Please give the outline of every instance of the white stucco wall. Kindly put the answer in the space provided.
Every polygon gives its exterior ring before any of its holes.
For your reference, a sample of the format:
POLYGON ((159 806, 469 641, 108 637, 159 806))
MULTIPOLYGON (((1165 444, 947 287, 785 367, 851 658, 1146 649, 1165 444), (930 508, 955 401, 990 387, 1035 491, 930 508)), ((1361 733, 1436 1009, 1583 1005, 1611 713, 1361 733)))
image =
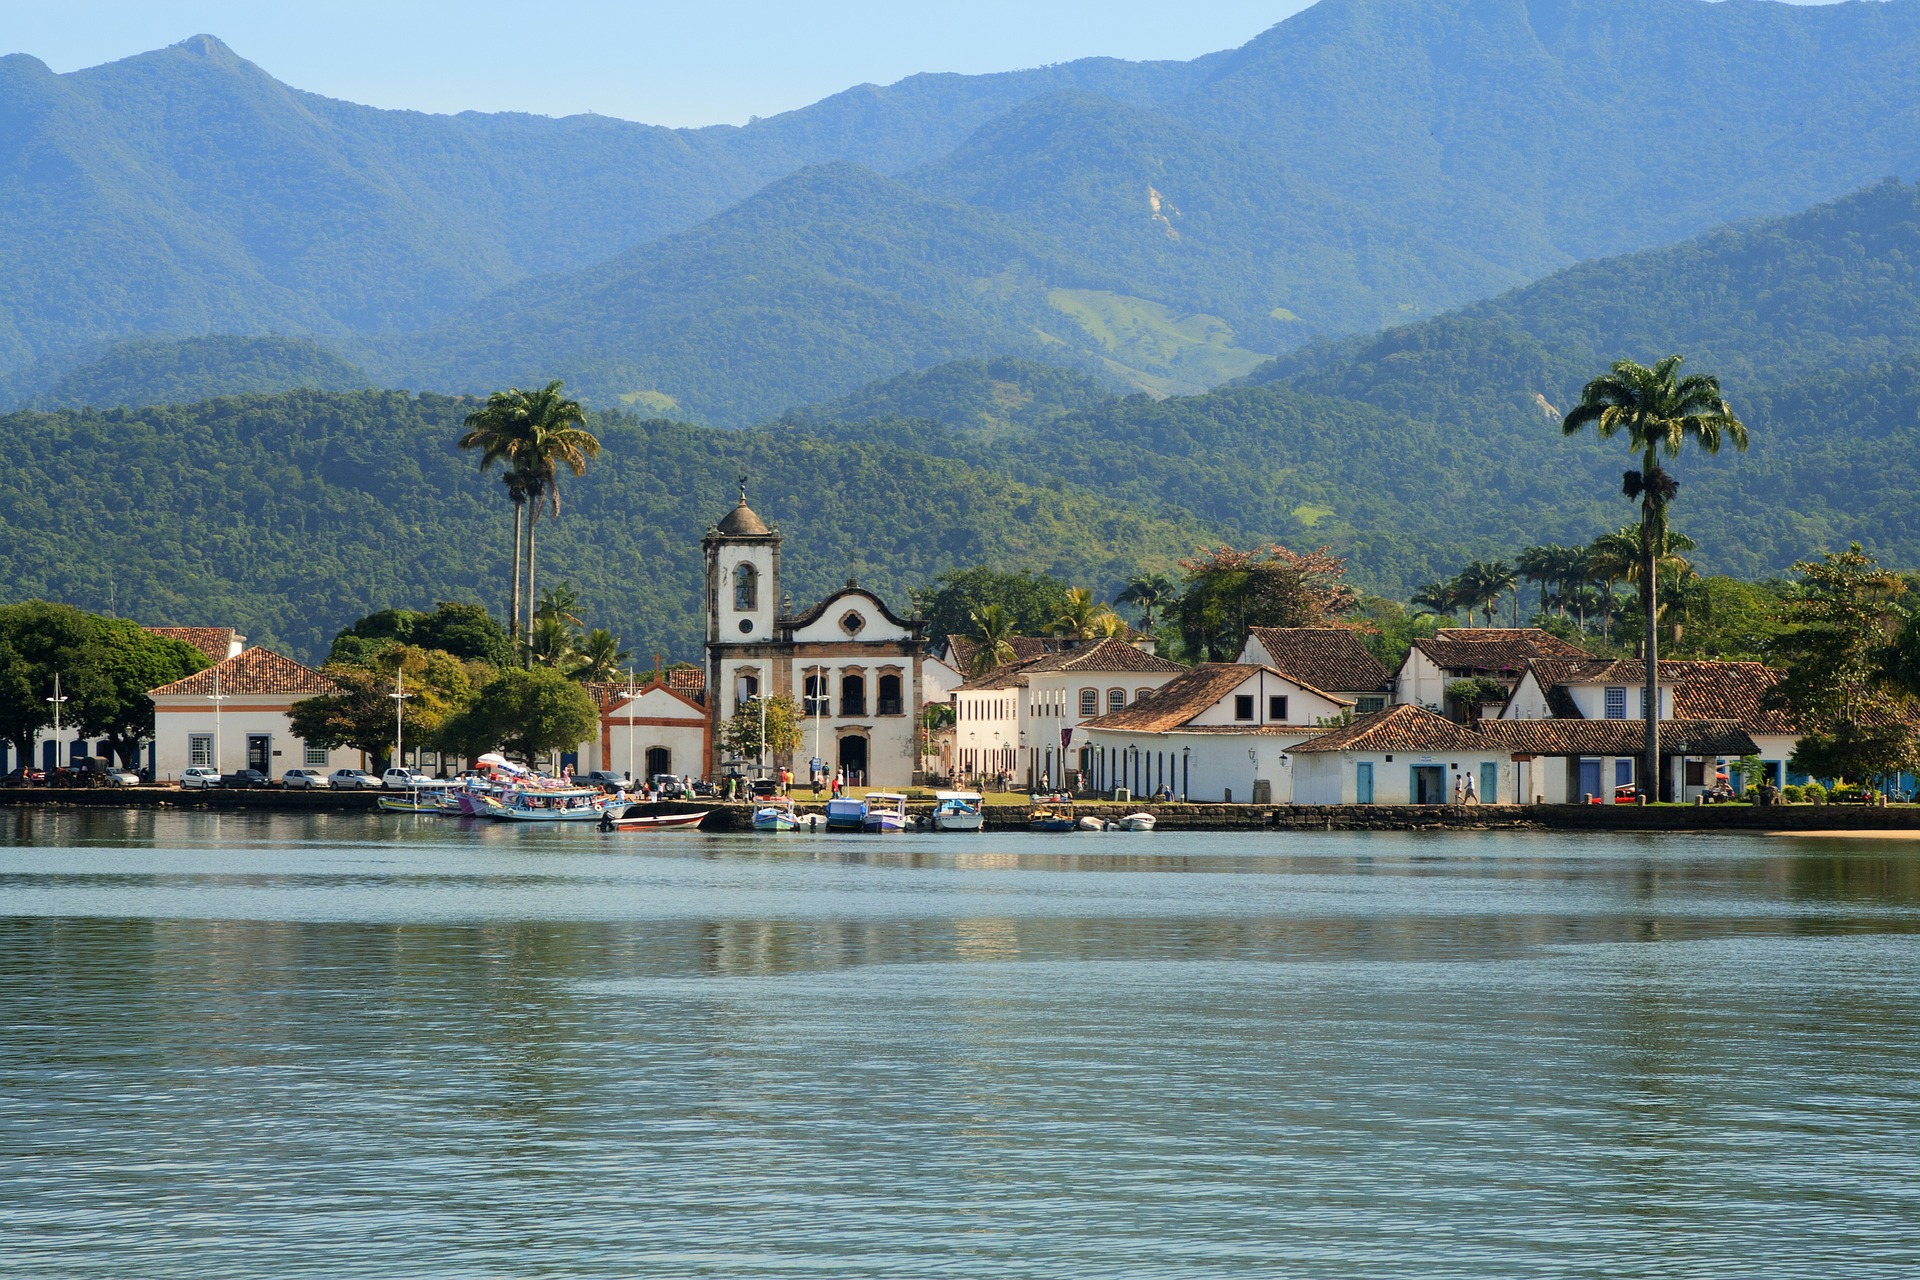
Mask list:
MULTIPOLYGON (((254 697, 233 694, 222 704, 218 718, 218 768, 224 773, 247 767, 248 736, 258 734, 269 735, 269 774, 277 782, 287 769, 302 767, 334 769, 360 766, 360 753, 344 747, 328 751, 325 764, 307 764, 303 742, 291 732, 286 709, 291 703, 285 695, 254 697)), ((190 763, 190 739, 195 735, 216 733, 214 711, 204 698, 190 698, 177 703, 164 699, 156 699, 155 766, 157 781, 176 780, 190 763)))
POLYGON ((1478 792, 1483 785, 1483 770, 1490 765, 1496 769, 1497 791, 1491 798, 1481 794, 1482 803, 1516 803, 1517 781, 1515 764, 1506 755, 1494 753, 1312 752, 1295 756, 1295 802, 1302 804, 1358 804, 1358 764, 1370 764, 1373 774, 1373 805, 1404 805, 1413 803, 1413 768, 1436 767, 1442 771, 1443 795, 1450 802, 1456 776, 1471 771, 1478 792))

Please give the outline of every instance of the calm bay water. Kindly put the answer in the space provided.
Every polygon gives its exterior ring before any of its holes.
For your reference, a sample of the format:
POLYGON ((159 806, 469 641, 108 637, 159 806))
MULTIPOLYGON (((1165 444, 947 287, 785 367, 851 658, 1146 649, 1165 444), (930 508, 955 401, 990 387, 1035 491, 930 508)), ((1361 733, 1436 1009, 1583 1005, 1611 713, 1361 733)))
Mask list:
POLYGON ((1909 1276, 1920 1272, 1920 844, 1743 838, 1188 834, 867 838, 651 836, 483 829, 410 818, 11 813, 0 820, 0 1275, 65 1276, 1909 1276))

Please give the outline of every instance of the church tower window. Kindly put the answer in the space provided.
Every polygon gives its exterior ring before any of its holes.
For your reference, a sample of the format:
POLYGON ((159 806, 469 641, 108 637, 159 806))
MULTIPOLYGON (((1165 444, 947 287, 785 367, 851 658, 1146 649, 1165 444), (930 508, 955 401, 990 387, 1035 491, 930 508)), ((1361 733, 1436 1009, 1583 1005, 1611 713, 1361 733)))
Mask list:
POLYGON ((751 612, 757 610, 758 584, 758 573, 753 565, 744 563, 737 566, 734 573, 734 606, 736 611, 751 612))

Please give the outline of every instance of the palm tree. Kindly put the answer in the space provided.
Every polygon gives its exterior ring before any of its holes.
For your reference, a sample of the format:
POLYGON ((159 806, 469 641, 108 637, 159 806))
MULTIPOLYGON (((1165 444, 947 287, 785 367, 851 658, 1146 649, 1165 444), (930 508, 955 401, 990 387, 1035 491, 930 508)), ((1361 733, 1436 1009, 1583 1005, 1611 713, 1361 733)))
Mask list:
POLYGON ((1548 610, 1548 584, 1558 584, 1563 580, 1569 548, 1553 544, 1526 547, 1516 557, 1515 567, 1520 577, 1537 585, 1540 599, 1539 614, 1546 614, 1548 610))
POLYGON ((1467 609, 1470 622, 1474 608, 1482 609, 1489 627, 1493 625, 1495 612, 1500 598, 1516 581, 1514 570, 1503 561, 1472 561, 1454 581, 1457 597, 1467 609))
POLYGON ((1461 603, 1457 579, 1445 582, 1432 582, 1423 587, 1411 597, 1410 603, 1426 607, 1435 614, 1449 618, 1461 603))
POLYGON ((1579 404, 1564 416, 1563 434, 1575 435, 1591 423, 1603 440, 1623 431, 1642 465, 1625 473, 1622 492, 1641 501, 1639 547, 1641 604, 1645 625, 1645 755, 1642 777, 1658 799, 1660 778, 1657 607, 1657 559, 1666 543, 1667 509, 1677 490, 1677 481, 1659 465, 1660 456, 1676 457, 1690 439, 1707 454, 1716 454, 1727 440, 1744 452, 1749 433, 1724 398, 1717 377, 1702 374, 1678 376, 1684 358, 1676 353, 1650 368, 1624 359, 1585 386, 1579 404))
POLYGON ((561 395, 562 382, 556 379, 537 392, 525 393, 526 437, 517 455, 528 480, 529 508, 527 526, 527 598, 533 600, 536 576, 535 539, 543 502, 556 518, 560 511, 559 471, 563 466, 577 476, 583 475, 588 461, 600 452, 600 441, 584 428, 585 414, 579 402, 561 395))
POLYGON ((1091 626, 1091 638, 1125 638, 1128 628, 1123 619, 1109 607, 1102 606, 1095 613, 1091 626))
POLYGON ((564 581, 542 592, 535 610, 535 618, 556 617, 575 629, 584 628, 584 622, 575 612, 580 606, 580 593, 569 581, 564 581))
POLYGON ((619 674, 631 657, 629 652, 621 648, 617 639, 606 628, 595 628, 587 633, 577 650, 577 662, 573 672, 575 678, 586 682, 609 682, 619 674))
POLYGON ((1112 613, 1094 602, 1092 590, 1085 588, 1072 588, 1067 591, 1065 605, 1052 626, 1056 634, 1068 639, 1081 640, 1095 638, 1097 621, 1102 612, 1112 613))
POLYGON ((1010 641, 1014 631, 1013 619, 1004 606, 993 602, 969 614, 976 629, 973 639, 977 646, 970 663, 970 675, 984 675, 1007 663, 1015 660, 1017 654, 1010 641))
POLYGON ((526 657, 529 664, 564 670, 569 669, 576 655, 575 632, 558 618, 549 616, 535 619, 528 633, 526 657))
POLYGON ((1157 616, 1172 604, 1178 595, 1178 587, 1168 575, 1161 573, 1139 574, 1130 579, 1125 588, 1116 598, 1116 603, 1136 605, 1141 611, 1141 630, 1152 633, 1157 616))
POLYGON ((527 436, 525 394, 515 389, 491 393, 485 406, 464 418, 467 430, 456 443, 463 450, 481 449, 480 469, 483 473, 499 463, 504 468, 502 479, 514 512, 513 566, 509 626, 510 639, 518 640, 521 610, 522 529, 528 493, 528 478, 520 466, 520 452, 527 436))

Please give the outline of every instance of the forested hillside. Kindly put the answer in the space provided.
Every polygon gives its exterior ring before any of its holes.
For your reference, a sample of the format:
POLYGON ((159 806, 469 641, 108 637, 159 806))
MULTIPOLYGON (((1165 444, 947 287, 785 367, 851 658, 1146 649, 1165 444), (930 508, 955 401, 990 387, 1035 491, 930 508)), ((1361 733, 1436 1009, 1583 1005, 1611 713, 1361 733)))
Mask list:
POLYGON ((370 375, 310 338, 240 337, 222 335, 180 339, 132 339, 114 344, 96 357, 65 368, 60 364, 31 366, 0 386, 0 410, 23 405, 44 409, 187 403, 223 395, 268 393, 290 389, 343 390, 372 387, 370 375))
POLYGON ((1184 64, 1089 61, 993 76, 919 76, 885 89, 865 86, 748 127, 668 131, 609 119, 378 111, 290 89, 210 38, 61 76, 27 55, 0 59, 0 378, 35 364, 64 368, 126 336, 276 333, 311 336, 384 381, 449 392, 485 390, 504 377, 562 376, 607 406, 625 396, 736 424, 954 357, 1040 356, 1095 372, 1115 386, 1176 393, 1216 385, 1302 343, 1440 312, 1589 257, 1673 241, 1729 219, 1786 213, 1912 166, 1909 120, 1920 107, 1920 0, 1825 6, 1661 0, 1325 0, 1235 51, 1184 64))
MULTIPOLYGON (((388 392, 293 392, 143 410, 22 412, 0 417, 0 578, 6 601, 41 596, 158 623, 232 625, 308 659, 322 653, 339 627, 377 608, 469 599, 503 612, 510 554, 511 512, 497 477, 485 477, 453 445, 472 402, 388 392)), ((889 445, 831 445, 771 431, 730 432, 604 413, 591 422, 605 448, 585 478, 565 485, 562 514, 539 528, 540 581, 572 580, 594 624, 610 626, 638 653, 696 657, 701 636, 701 535, 730 506, 737 474, 749 475, 756 508, 788 536, 783 566, 788 589, 802 606, 854 575, 906 610, 906 591, 950 567, 982 563, 1038 568, 1110 590, 1140 561, 1165 565, 1209 535, 1190 517, 1155 518, 1053 482, 1029 483, 889 445)))

